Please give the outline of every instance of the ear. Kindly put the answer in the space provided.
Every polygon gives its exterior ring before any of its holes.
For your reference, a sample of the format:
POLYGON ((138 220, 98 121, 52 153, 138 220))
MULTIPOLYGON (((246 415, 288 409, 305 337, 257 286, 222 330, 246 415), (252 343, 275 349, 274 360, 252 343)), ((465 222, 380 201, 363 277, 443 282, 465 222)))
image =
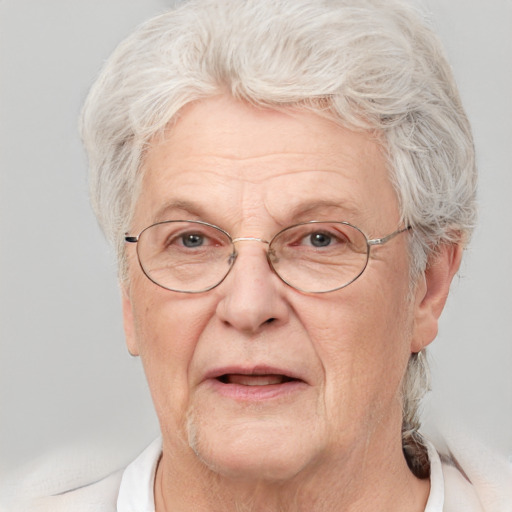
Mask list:
POLYGON ((138 356, 139 352, 134 322, 133 311, 131 301, 129 294, 129 287, 125 284, 121 284, 122 296, 122 302, 123 320, 126 344, 129 352, 132 356, 138 356))
POLYGON ((440 245, 430 258, 424 273, 418 280, 415 297, 414 329, 411 344, 411 352, 416 353, 420 351, 433 341, 438 331, 438 321, 446 302, 452 280, 458 269, 462 258, 463 248, 461 244, 453 243, 440 245))

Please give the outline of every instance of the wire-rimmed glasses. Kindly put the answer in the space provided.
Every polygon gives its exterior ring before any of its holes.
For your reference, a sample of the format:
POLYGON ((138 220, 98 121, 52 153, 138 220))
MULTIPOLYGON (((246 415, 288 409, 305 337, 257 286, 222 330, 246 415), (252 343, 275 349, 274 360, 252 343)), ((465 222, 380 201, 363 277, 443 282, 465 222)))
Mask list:
POLYGON ((232 238, 230 234, 218 226, 198 220, 170 220, 156 223, 142 230, 138 236, 125 236, 125 242, 137 243, 137 253, 140 266, 145 275, 158 286, 172 291, 186 293, 201 293, 215 288, 227 277, 237 258, 236 243, 253 241, 267 244, 267 259, 271 269, 283 282, 297 290, 308 293, 327 293, 346 287, 357 279, 364 271, 368 263, 371 247, 384 244, 399 234, 408 231, 410 227, 401 228, 381 238, 369 239, 359 228, 345 221, 311 221, 299 223, 280 230, 270 241, 253 237, 232 238))

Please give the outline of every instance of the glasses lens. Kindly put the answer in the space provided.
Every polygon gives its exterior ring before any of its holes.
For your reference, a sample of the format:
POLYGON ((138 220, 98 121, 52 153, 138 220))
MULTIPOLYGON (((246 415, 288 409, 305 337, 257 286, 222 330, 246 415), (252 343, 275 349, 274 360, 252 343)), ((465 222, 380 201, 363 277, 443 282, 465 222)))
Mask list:
POLYGON ((349 284, 362 274, 368 261, 368 244, 365 236, 358 228, 343 222, 311 222, 290 227, 282 231, 275 236, 270 245, 269 255, 272 266, 281 279, 296 289, 307 292, 327 292, 341 288, 349 284))
POLYGON ((228 273, 233 261, 232 255, 233 249, 229 236, 221 230, 213 226, 200 222, 167 221, 150 226, 141 233, 138 243, 138 253, 140 264, 147 277, 155 283, 169 290, 185 292, 198 292, 205 291, 214 287, 220 283, 228 273))

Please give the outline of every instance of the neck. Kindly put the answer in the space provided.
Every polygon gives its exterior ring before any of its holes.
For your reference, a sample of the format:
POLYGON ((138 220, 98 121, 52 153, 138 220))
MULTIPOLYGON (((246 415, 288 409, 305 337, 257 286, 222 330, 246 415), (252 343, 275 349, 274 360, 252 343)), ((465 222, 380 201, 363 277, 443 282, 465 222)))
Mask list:
POLYGON ((271 481, 226 477, 205 467, 195 456, 185 463, 178 462, 177 457, 170 456, 165 450, 157 470, 155 485, 155 498, 156 512, 170 512, 174 510, 200 512, 222 511, 227 512, 271 512, 320 512, 337 510, 347 512, 368 512, 378 510, 382 512, 423 512, 428 498, 430 485, 429 480, 419 480, 411 473, 403 456, 400 441, 386 443, 381 438, 375 451, 369 442, 346 453, 329 455, 297 473, 294 478, 284 481, 271 481))

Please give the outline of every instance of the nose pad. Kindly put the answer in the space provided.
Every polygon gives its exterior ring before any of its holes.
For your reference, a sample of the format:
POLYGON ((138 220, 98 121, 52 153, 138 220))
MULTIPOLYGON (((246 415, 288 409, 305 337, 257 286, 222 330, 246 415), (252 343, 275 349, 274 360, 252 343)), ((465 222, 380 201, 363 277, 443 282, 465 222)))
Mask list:
POLYGON ((236 261, 238 254, 235 249, 229 256, 228 258, 229 272, 230 272, 234 265, 236 261))
POLYGON ((270 245, 267 251, 267 261, 269 265, 269 266, 274 273, 276 273, 275 269, 274 268, 274 264, 280 263, 279 262, 279 258, 274 250, 270 245))

